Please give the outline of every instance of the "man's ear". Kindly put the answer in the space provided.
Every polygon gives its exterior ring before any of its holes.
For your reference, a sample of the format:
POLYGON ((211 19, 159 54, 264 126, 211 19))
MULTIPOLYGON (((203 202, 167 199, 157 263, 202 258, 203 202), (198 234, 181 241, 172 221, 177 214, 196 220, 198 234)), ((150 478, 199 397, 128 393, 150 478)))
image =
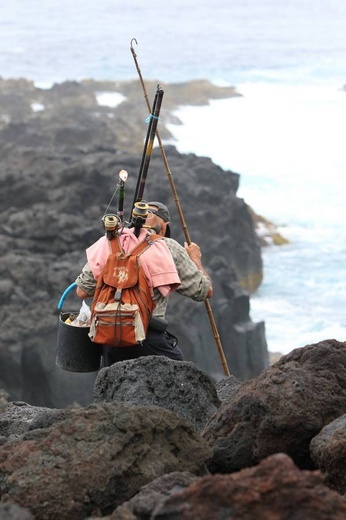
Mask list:
POLYGON ((166 229, 169 223, 170 222, 166 222, 164 220, 161 226, 161 230, 160 235, 161 233, 164 237, 166 233, 166 229))

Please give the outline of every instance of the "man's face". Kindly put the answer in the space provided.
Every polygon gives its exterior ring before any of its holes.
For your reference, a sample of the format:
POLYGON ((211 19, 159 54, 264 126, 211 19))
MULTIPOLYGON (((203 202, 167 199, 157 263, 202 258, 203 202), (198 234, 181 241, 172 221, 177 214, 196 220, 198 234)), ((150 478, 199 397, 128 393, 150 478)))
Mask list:
POLYGON ((149 206, 148 214, 146 220, 146 225, 153 229, 154 229, 157 234, 163 234, 164 236, 166 225, 165 221, 154 213, 157 211, 157 207, 153 206, 149 206))

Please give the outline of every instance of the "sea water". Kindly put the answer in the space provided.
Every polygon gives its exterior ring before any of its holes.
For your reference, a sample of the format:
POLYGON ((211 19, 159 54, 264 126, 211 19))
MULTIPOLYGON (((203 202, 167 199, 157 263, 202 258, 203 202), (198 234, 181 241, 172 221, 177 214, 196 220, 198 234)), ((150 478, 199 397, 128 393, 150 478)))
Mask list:
POLYGON ((253 320, 265 320, 268 349, 285 353, 300 346, 329 338, 344 340, 346 333, 344 280, 346 276, 345 255, 346 251, 345 206, 344 202, 346 162, 343 141, 346 128, 346 94, 334 87, 321 87, 268 85, 254 84, 239 85, 239 90, 245 97, 226 100, 212 101, 208 107, 185 107, 175 112, 183 125, 170 125, 170 129, 176 139, 177 148, 182 152, 195 152, 200 155, 207 155, 224 168, 241 173, 239 195, 258 213, 278 225, 280 233, 290 241, 289 245, 263 249, 264 281, 251 300, 251 313, 253 320), (218 139, 211 141, 205 128, 218 129, 218 139))
MULTIPOLYGON (((346 339, 345 251, 344 202, 346 165, 344 150, 346 95, 342 88, 346 83, 346 2, 342 0, 213 0, 171 0, 165 3, 160 1, 88 0, 11 0, 2 6, 0 18, 0 75, 5 78, 26 77, 42 87, 67 80, 95 79, 124 80, 138 78, 129 47, 133 39, 144 79, 155 79, 167 83, 206 78, 217 84, 235 86, 242 97, 215 101, 204 107, 182 107, 176 112, 183 125, 170 127, 179 150, 208 156, 225 168, 241 174, 239 194, 258 213, 273 221, 291 244, 280 247, 269 247, 263 250, 264 280, 258 291, 251 298, 251 317, 255 321, 264 319, 269 350, 282 352, 327 338, 346 339)), ((113 103, 105 94, 101 92, 98 98, 101 104, 113 103)))

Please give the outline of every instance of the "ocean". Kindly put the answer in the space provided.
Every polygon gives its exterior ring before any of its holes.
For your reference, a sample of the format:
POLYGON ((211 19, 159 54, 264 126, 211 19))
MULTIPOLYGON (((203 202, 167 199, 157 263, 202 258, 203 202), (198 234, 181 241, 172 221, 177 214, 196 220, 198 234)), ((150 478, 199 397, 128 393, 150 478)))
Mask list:
POLYGON ((286 353, 295 348, 329 338, 346 339, 346 293, 344 289, 346 233, 343 221, 346 163, 344 140, 346 121, 346 39, 346 2, 342 0, 213 0, 172 0, 164 4, 158 1, 88 0, 13 0, 3 5, 0 17, 0 75, 5 79, 22 77, 35 81, 37 86, 48 86, 58 81, 88 79, 125 80, 138 78, 129 46, 134 37, 138 43, 135 47, 144 79, 154 79, 166 83, 206 79, 218 85, 234 85, 242 97, 213 101, 208 106, 180 107, 176 114, 183 124, 170 126, 178 150, 207 156, 224 168, 240 173, 239 195, 258 213, 274 222, 290 243, 282 247, 269 246, 263 250, 264 282, 251 299, 251 316, 254 321, 264 320, 269 351, 286 353))

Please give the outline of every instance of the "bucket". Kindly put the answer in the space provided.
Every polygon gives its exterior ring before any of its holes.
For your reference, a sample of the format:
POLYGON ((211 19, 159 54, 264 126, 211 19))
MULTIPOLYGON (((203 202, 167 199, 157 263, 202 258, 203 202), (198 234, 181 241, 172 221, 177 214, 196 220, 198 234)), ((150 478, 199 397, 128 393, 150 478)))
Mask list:
POLYGON ((101 358, 101 346, 92 342, 88 335, 89 331, 89 327, 80 327, 71 325, 64 322, 73 314, 78 316, 78 312, 72 311, 68 312, 61 312, 59 316, 57 340, 56 353, 56 365, 63 370, 75 372, 94 372, 99 370, 101 358))

